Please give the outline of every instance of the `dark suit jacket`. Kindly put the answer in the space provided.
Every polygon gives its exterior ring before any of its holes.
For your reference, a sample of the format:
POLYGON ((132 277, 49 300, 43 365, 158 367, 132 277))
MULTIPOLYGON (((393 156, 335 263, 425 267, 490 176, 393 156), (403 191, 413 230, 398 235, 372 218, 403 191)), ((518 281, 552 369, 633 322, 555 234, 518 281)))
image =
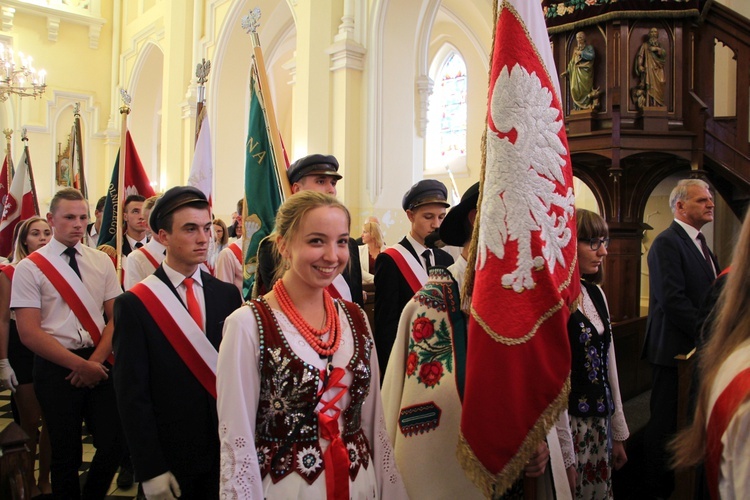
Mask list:
MULTIPOLYGON (((214 468, 218 471, 220 450, 216 401, 193 375, 161 331, 140 300, 133 293, 127 292, 115 299, 114 310, 115 327, 113 341, 116 360, 112 371, 119 411, 132 459, 137 481, 147 480, 168 471, 172 472, 181 485, 180 478, 204 474, 214 468)), ((225 318, 241 305, 241 298, 235 286, 216 279, 202 271, 203 290, 206 308, 206 325, 207 337, 218 350, 225 318)), ((177 295, 161 266, 153 273, 177 295)))
MULTIPOLYGON (((123 235, 122 254, 124 256, 128 256, 132 251, 129 241, 125 235, 123 235)), ((111 247, 116 249, 117 245, 116 236, 115 236, 103 244, 111 247)))
MULTIPOLYGON (((716 277, 701 252, 685 231, 677 222, 673 223, 655 239, 648 254, 650 293, 649 312, 643 357, 653 364, 671 367, 676 366, 675 355, 686 354, 694 348, 698 337, 697 321, 702 299, 716 277)), ((716 269, 720 269, 717 259, 711 254, 716 269)))
MULTIPOLYGON (((392 258, 385 253, 380 253, 376 259, 374 276, 375 290, 374 325, 374 338, 376 346, 381 376, 381 380, 385 372, 392 347, 396 337, 400 316, 406 304, 415 294, 392 258)), ((435 260, 434 265, 449 266, 454 263, 451 255, 441 249, 433 249, 435 260)), ((416 252, 405 236, 399 243, 403 246, 421 263, 422 259, 416 252)))
MULTIPOLYGON (((259 295, 267 293, 271 290, 275 280, 273 279, 275 271, 279 264, 273 251, 273 241, 268 236, 260 242, 257 254, 257 266, 256 279, 258 282, 259 295)), ((349 286, 350 292, 352 296, 352 301, 364 308, 364 304, 362 286, 362 279, 358 247, 352 238, 349 238, 348 246, 349 250, 349 263, 342 273, 342 275, 349 286)))

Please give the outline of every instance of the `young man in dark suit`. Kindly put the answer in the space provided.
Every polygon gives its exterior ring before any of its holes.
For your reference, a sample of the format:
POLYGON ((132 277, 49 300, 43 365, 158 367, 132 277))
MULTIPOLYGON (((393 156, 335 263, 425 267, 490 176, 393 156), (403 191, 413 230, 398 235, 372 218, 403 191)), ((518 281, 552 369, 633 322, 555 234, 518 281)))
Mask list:
POLYGON ((388 248, 377 257, 375 265, 375 304, 374 337, 382 380, 396 335, 400 316, 405 305, 426 282, 428 277, 427 270, 434 265, 450 266, 454 259, 445 251, 438 249, 430 249, 425 246, 425 238, 439 228, 446 214, 446 209, 450 206, 447 200, 447 189, 444 184, 437 180, 425 179, 412 186, 403 197, 402 206, 411 224, 410 232, 398 244, 388 248))
POLYGON ((652 390, 650 406, 651 416, 645 431, 647 454, 647 490, 656 497, 669 498, 674 488, 674 476, 668 466, 668 457, 665 453, 665 444, 676 431, 678 386, 676 355, 689 353, 695 346, 699 333, 697 326, 701 301, 720 269, 718 262, 707 246, 701 228, 714 219, 713 197, 706 182, 696 179, 686 179, 679 182, 670 195, 670 205, 675 217, 673 223, 654 240, 648 254, 650 297, 648 322, 643 355, 652 365, 652 390))
POLYGON ((192 187, 175 187, 166 192, 151 212, 150 223, 167 249, 165 260, 153 274, 116 299, 114 309, 115 328, 114 347, 117 360, 113 376, 121 417, 137 480, 141 481, 146 497, 163 499, 180 498, 210 499, 219 497, 219 444, 215 384, 215 366, 225 318, 241 305, 241 296, 233 285, 222 282, 201 271, 198 266, 205 261, 212 221, 207 200, 201 191, 192 187))
MULTIPOLYGON (((140 195, 131 195, 126 198, 123 208, 123 221, 126 227, 122 243, 122 254, 125 258, 134 250, 143 246, 147 243, 147 238, 148 224, 144 217, 142 208, 145 201, 145 197, 140 195)), ((111 239, 99 247, 106 246, 116 250, 116 234, 111 239)), ((110 255, 112 253, 104 249, 110 255)))

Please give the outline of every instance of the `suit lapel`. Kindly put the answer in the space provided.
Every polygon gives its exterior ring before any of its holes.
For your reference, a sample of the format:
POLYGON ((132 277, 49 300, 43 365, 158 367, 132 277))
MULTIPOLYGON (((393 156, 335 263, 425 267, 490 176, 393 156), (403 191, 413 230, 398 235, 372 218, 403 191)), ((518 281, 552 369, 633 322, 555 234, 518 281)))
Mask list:
MULTIPOLYGON (((687 233, 677 222, 673 222, 671 227, 681 239, 688 249, 688 252, 694 256, 702 270, 703 270, 712 282, 715 278, 715 274, 706 260, 702 252, 697 247, 695 243, 691 239, 687 233)), ((715 261, 713 254, 709 251, 711 258, 715 261)), ((718 270, 718 265, 716 267, 718 270)))
POLYGON ((417 261, 421 265, 423 266, 423 262, 418 254, 406 237, 405 237, 398 243, 401 245, 409 251, 414 257, 417 261))
POLYGON ((201 278, 203 285, 204 300, 206 315, 206 334, 209 340, 212 344, 218 350, 221 341, 223 324, 218 322, 216 315, 221 308, 218 302, 217 294, 212 293, 214 282, 214 278, 209 274, 202 271, 201 278))

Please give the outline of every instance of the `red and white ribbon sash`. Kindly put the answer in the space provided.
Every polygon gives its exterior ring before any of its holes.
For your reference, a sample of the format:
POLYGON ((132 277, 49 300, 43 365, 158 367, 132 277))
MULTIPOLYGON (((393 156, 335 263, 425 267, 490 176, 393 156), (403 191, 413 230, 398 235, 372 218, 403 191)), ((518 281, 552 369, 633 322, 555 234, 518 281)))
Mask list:
POLYGON ((397 244, 384 250, 394 261, 415 295, 427 281, 428 277, 427 272, 418 260, 406 248, 399 244, 397 244))
POLYGON ((342 275, 338 274, 327 288, 330 295, 334 298, 341 298, 350 302, 352 301, 351 291, 348 284, 342 275))
POLYGON ((244 265, 241 246, 236 242, 235 242, 228 246, 237 259, 240 264, 240 265, 244 265))
POLYGON ((139 252, 140 251, 144 254, 149 262, 153 265, 154 269, 156 269, 159 267, 159 263, 153 255, 147 250, 145 246, 138 248, 139 252))
POLYGON ((747 361, 750 357, 750 343, 734 351, 725 362, 719 374, 717 382, 721 390, 709 402, 709 418, 707 423, 706 450, 706 456, 705 463, 707 480, 712 498, 719 498, 719 485, 721 462, 723 451, 722 439, 736 411, 750 396, 750 368, 747 368, 747 361))
POLYGON ((219 354, 204 333, 197 325, 184 306, 164 282, 155 276, 151 275, 129 290, 140 299, 164 335, 180 357, 196 378, 212 396, 216 399, 216 368, 219 354))
POLYGON ((45 256, 36 251, 27 256, 49 280, 72 311, 85 330, 90 334, 95 346, 99 343, 105 324, 101 308, 101 303, 97 303, 76 273, 64 259, 56 255, 45 256))

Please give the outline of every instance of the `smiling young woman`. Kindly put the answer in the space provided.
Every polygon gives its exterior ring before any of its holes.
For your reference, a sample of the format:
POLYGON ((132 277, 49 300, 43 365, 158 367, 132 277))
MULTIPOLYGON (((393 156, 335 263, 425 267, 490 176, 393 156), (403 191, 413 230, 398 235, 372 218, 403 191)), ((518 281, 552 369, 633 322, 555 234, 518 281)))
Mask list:
POLYGON ((362 310, 355 304, 331 297, 326 289, 347 265, 350 218, 348 210, 330 195, 305 190, 289 198, 278 210, 274 240, 282 262, 273 291, 247 304, 227 318, 217 369, 218 410, 220 425, 222 472, 221 483, 222 495, 256 498, 406 498, 383 422, 378 366, 369 326, 362 310))

